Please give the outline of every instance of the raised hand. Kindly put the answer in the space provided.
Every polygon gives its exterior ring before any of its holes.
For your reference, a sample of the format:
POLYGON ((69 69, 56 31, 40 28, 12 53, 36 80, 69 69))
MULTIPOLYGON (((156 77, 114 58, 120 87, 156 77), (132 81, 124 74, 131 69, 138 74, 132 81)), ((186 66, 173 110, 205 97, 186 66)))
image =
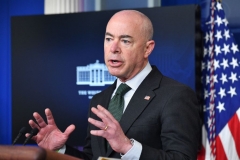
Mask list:
POLYGON ((90 132, 92 135, 99 136, 106 138, 112 149, 119 153, 125 154, 129 150, 131 149, 132 145, 130 139, 126 137, 119 123, 118 122, 112 115, 109 111, 102 107, 103 106, 98 105, 97 108, 94 107, 90 110, 100 118, 103 120, 101 121, 100 121, 90 118, 88 120, 90 123, 99 128, 101 129, 99 130, 91 130, 90 132))
MULTIPOLYGON (((29 123, 32 128, 38 128, 39 131, 37 135, 32 138, 40 147, 52 150, 57 150, 61 148, 66 142, 70 134, 74 131, 75 127, 73 124, 67 127, 64 133, 60 131, 55 123, 53 116, 49 108, 45 109, 46 119, 47 117, 47 124, 40 115, 36 112, 33 113, 33 117, 35 118, 36 122, 36 124, 33 120, 29 120, 29 123)), ((29 132, 26 136, 27 137, 29 136, 29 132)))

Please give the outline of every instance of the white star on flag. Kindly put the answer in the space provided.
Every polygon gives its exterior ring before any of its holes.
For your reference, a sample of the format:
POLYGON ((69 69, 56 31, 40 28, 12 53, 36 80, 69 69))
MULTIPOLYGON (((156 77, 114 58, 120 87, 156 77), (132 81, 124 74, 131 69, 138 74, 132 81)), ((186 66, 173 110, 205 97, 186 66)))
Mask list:
POLYGON ((225 110, 224 105, 224 103, 218 102, 218 106, 215 108, 219 109, 219 113, 221 113, 221 111, 225 110))

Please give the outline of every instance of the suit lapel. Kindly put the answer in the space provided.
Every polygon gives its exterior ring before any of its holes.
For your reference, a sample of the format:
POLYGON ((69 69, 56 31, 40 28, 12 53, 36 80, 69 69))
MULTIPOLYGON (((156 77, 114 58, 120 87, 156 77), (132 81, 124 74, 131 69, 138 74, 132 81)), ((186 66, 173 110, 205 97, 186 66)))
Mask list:
POLYGON ((151 91, 147 91, 147 93, 145 89, 145 93, 137 93, 136 96, 134 95, 122 117, 120 124, 122 128, 124 133, 126 134, 128 130, 131 126, 133 123, 144 110, 148 105, 149 102, 155 97, 155 93, 151 91), (144 99, 145 96, 149 96, 151 98, 148 100, 144 99))
POLYGON ((120 122, 120 124, 125 134, 126 134, 129 129, 134 122, 144 110, 148 105, 155 97, 154 89, 158 88, 160 86, 160 82, 162 78, 162 76, 160 72, 154 67, 153 66, 153 70, 150 73, 140 85, 137 90, 136 90, 127 107, 124 113, 120 122))

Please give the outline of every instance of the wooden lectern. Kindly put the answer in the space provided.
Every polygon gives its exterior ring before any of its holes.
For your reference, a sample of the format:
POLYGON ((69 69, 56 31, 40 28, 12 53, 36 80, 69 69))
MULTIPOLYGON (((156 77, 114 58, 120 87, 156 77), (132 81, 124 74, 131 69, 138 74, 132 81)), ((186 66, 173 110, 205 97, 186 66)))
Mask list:
POLYGON ((38 147, 28 146, 16 146, 0 145, 0 160, 82 160, 68 155, 62 154, 49 150, 38 147))

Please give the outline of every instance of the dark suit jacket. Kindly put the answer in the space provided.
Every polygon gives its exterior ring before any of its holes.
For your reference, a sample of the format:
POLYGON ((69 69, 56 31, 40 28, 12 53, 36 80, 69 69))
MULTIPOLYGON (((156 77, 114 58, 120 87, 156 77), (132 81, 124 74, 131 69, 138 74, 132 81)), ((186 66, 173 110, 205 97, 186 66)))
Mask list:
MULTIPOLYGON (((194 160, 196 159, 201 130, 200 117, 200 108, 195 93, 188 87, 176 81, 162 75, 154 65, 152 70, 138 88, 129 103, 121 119, 120 124, 124 132, 128 138, 133 138, 142 144, 143 147, 140 159, 147 160, 159 160, 176 159, 174 160, 189 159, 194 160), (150 100, 146 100, 145 96, 149 96, 150 100)), ((90 130, 99 129, 89 123, 87 133, 86 144, 82 152, 75 150, 68 146, 65 153, 85 159, 97 159, 99 156, 120 158, 120 154, 115 152, 111 148, 107 150, 105 138, 90 135, 90 130)), ((116 85, 116 81, 115 83, 100 93, 94 96, 90 104, 90 107, 95 107, 99 104, 107 108, 116 85)), ((89 116, 98 120, 100 119, 89 110, 89 116)))

